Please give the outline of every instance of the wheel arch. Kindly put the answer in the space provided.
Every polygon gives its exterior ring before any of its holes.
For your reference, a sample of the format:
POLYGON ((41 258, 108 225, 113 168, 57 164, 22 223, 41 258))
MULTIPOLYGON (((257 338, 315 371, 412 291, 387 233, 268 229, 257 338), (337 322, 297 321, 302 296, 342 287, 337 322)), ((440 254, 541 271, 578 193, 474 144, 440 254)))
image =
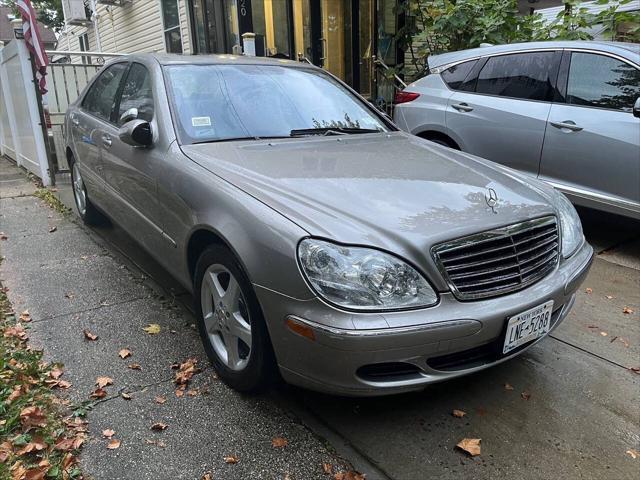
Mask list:
POLYGON ((439 140, 447 143, 449 147, 459 150, 461 150, 459 143, 449 135, 441 131, 437 130, 429 129, 431 130, 424 130, 420 132, 415 133, 416 136, 423 138, 427 140, 439 140))

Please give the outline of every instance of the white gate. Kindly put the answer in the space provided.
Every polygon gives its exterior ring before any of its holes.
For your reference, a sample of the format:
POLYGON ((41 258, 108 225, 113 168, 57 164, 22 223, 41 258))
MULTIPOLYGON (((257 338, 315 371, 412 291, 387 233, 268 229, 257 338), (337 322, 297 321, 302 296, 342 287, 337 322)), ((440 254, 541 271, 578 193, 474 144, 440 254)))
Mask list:
POLYGON ((21 166, 38 176, 44 185, 49 185, 51 181, 51 176, 40 112, 40 108, 35 88, 33 71, 30 56, 24 41, 16 39, 0 50, 0 153, 13 159, 21 166))

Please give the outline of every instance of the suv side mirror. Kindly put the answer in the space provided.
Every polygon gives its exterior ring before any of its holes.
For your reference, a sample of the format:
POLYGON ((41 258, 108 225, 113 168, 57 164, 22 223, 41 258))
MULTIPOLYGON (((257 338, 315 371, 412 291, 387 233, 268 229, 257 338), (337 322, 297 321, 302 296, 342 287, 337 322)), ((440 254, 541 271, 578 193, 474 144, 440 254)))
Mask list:
POLYGON ((635 102, 633 106, 632 112, 634 117, 640 118, 640 97, 638 97, 635 102))
POLYGON ((139 119, 135 119, 124 124, 120 129, 118 133, 120 140, 129 145, 136 147, 147 147, 152 145, 153 141, 153 137, 150 123, 144 120, 139 119))

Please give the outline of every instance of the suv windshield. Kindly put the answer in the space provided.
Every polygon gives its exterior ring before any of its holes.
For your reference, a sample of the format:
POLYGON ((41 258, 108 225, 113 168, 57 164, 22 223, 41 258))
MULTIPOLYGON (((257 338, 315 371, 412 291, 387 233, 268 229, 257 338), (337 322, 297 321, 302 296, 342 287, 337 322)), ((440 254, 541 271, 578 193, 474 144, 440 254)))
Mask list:
POLYGON ((314 130, 321 134, 331 133, 335 130, 343 134, 388 131, 388 127, 352 94, 330 76, 319 70, 272 65, 169 65, 165 69, 170 89, 171 103, 182 143, 198 143, 247 138, 266 138, 295 136, 301 131, 310 135, 314 130))

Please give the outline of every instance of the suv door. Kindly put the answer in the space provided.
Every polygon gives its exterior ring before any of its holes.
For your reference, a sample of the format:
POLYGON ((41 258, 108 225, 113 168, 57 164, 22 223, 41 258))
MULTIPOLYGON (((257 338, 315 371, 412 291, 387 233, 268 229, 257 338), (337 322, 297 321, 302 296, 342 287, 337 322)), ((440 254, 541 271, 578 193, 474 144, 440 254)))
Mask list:
POLYGON ((620 58, 592 52, 576 51, 566 51, 559 80, 560 94, 565 103, 556 103, 551 107, 542 156, 540 176, 572 196, 578 203, 589 204, 594 202, 601 208, 607 205, 620 212, 624 211, 635 212, 640 218, 640 119, 633 116, 632 111, 633 104, 640 95, 640 69, 620 58))
POLYGON ((116 63, 106 68, 96 79, 89 88, 79 107, 70 113, 70 132, 80 170, 85 183, 92 196, 92 200, 99 204, 104 204, 104 180, 100 155, 100 146, 102 142, 102 134, 101 127, 104 121, 108 121, 115 106, 116 95, 127 67, 127 63, 116 63))
POLYGON ((126 144, 119 137, 119 129, 130 120, 141 119, 152 123, 154 119, 154 101, 152 91, 152 77, 144 65, 134 62, 128 70, 111 122, 104 126, 104 140, 102 158, 106 188, 114 202, 114 209, 119 212, 117 220, 140 243, 152 251, 156 251, 162 237, 162 231, 156 192, 156 171, 160 153, 152 147, 137 147, 126 144))
MULTIPOLYGON (((460 142, 461 150, 537 175, 547 119, 551 106, 561 52, 549 50, 496 55, 481 60, 476 78, 471 79, 470 91, 455 91, 448 101, 445 118, 447 129, 455 133, 460 142)), ((470 80, 464 81, 468 88, 470 80)))

